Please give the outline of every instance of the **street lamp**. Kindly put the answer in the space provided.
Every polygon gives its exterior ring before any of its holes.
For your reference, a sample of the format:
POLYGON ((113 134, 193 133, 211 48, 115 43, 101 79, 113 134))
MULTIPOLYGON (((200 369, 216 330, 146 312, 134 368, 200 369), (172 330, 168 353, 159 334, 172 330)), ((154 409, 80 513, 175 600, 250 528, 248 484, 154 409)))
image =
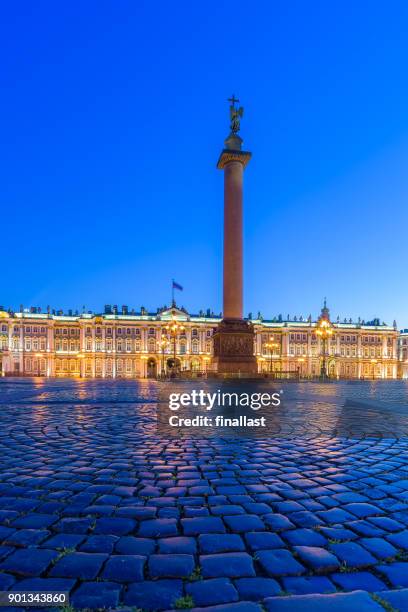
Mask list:
POLYGON ((161 376, 164 377, 165 371, 164 364, 164 360, 165 350, 168 346, 169 342, 167 338, 162 338, 160 342, 161 352, 161 376))
POLYGON ((327 378, 326 363, 326 351, 327 341, 333 333, 333 331, 329 318, 321 317, 317 323, 316 334, 321 338, 322 342, 322 354, 321 377, 323 380, 327 378))
POLYGON ((270 363, 269 367, 270 371, 270 374, 272 374, 272 363, 274 354, 274 350, 275 348, 279 348, 279 343, 273 342, 273 338, 270 338, 270 341, 266 342, 263 346, 268 350, 269 350, 270 359, 270 363))
POLYGON ((164 326, 164 328, 169 335, 173 338, 173 372, 176 373, 176 355, 177 337, 180 332, 184 331, 185 327, 179 323, 174 319, 172 321, 164 326))

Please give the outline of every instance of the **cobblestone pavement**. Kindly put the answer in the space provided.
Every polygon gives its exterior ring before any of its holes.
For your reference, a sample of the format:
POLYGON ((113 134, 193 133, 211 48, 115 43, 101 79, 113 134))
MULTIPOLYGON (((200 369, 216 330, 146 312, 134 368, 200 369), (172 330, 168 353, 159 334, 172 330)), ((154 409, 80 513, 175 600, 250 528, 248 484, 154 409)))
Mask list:
POLYGON ((267 439, 163 438, 155 431, 157 382, 53 381, 1 379, 0 384, 0 590, 68 590, 73 608, 164 610, 186 608, 227 611, 272 611, 408 610, 408 437, 392 434, 336 436, 334 424, 345 421, 341 406, 357 397, 353 411, 375 410, 376 397, 393 400, 381 409, 403 422, 407 390, 403 382, 347 384, 287 384, 288 392, 298 399, 292 415, 298 425, 309 422, 302 435, 275 435, 267 439))

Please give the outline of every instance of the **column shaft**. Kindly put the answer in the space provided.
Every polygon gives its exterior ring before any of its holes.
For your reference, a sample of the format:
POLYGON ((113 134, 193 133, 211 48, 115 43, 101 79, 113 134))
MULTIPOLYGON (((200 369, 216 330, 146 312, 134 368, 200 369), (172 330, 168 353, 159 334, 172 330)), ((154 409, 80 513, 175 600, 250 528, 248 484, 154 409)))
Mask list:
POLYGON ((224 251, 223 284, 223 319, 242 319, 243 313, 243 263, 242 208, 243 178, 243 164, 238 161, 232 161, 226 164, 224 171, 224 251))

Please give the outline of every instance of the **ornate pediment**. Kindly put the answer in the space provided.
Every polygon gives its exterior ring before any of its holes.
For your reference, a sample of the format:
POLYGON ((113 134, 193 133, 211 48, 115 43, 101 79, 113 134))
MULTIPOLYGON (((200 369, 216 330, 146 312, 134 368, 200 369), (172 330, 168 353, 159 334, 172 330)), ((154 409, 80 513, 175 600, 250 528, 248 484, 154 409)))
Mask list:
POLYGON ((164 309, 158 312, 157 317, 158 320, 167 321, 169 320, 186 321, 190 320, 190 315, 186 311, 175 306, 164 309))

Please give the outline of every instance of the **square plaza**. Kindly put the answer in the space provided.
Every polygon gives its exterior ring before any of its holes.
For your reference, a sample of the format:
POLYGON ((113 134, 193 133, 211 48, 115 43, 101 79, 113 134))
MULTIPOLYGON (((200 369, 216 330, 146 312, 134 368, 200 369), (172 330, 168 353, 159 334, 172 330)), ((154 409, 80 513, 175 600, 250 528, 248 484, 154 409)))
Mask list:
POLYGON ((22 379, 0 379, 1 426, 0 519, 0 588, 5 591, 67 591, 74 609, 124 609, 165 610, 185 608, 216 610, 269 610, 344 609, 357 610, 407 609, 408 565, 408 441, 407 388, 404 381, 306 383, 286 382, 281 390, 288 396, 285 411, 278 416, 276 431, 258 439, 194 436, 165 437, 156 430, 157 401, 161 383, 154 381, 108 381, 22 379))

